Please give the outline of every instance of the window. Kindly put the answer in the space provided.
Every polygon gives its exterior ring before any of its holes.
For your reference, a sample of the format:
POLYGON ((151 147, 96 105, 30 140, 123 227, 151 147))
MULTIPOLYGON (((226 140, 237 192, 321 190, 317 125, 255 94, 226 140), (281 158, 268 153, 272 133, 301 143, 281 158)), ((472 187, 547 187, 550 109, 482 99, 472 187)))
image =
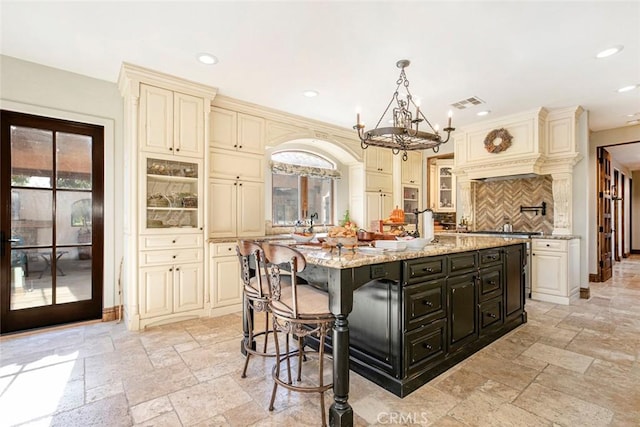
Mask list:
POLYGON ((341 177, 333 163, 318 155, 302 151, 284 151, 275 153, 271 156, 272 176, 272 187, 273 225, 285 226, 294 224, 299 220, 308 219, 312 214, 318 213, 315 223, 328 225, 333 224, 334 190, 333 180, 341 177))

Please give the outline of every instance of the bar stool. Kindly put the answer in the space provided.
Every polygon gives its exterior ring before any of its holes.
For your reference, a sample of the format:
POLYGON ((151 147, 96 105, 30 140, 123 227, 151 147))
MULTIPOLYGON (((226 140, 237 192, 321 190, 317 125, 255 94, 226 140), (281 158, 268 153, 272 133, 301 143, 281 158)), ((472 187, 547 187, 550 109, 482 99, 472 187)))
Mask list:
POLYGON ((272 292, 269 304, 270 310, 273 316, 273 330, 276 353, 276 364, 273 369, 274 386, 269 407, 270 412, 274 409, 274 403, 278 385, 297 392, 312 393, 320 393, 322 417, 322 426, 326 425, 324 393, 333 387, 333 383, 323 384, 323 360, 325 339, 331 331, 335 318, 329 311, 328 294, 309 285, 302 285, 298 283, 296 274, 304 270, 306 266, 306 260, 300 252, 287 246, 272 244, 264 244, 263 247, 267 261, 267 272, 272 292), (319 343, 318 352, 319 374, 317 386, 304 386, 300 384, 301 378, 302 363, 306 358, 303 339, 308 336, 317 336, 319 343), (297 378, 296 384, 292 383, 290 358, 298 355, 297 378), (290 286, 282 286, 281 266, 289 271, 290 286), (289 351, 289 339, 291 335, 297 337, 298 343, 298 352, 289 351), (278 336, 280 332, 285 334, 286 352, 281 352, 278 336), (286 381, 281 377, 280 364, 286 360, 288 377, 286 381))
POLYGON ((268 304, 270 297, 269 281, 265 275, 266 263, 262 247, 255 241, 239 240, 236 249, 241 268, 241 276, 243 284, 243 300, 248 331, 248 335, 243 341, 243 345, 246 355, 243 371, 241 377, 245 379, 250 357, 254 355, 264 357, 275 357, 276 353, 267 353, 268 335, 273 332, 269 325, 270 314, 268 304), (265 329, 255 332, 254 313, 265 313, 265 329), (261 336, 265 337, 262 350, 256 350, 254 339, 261 336))

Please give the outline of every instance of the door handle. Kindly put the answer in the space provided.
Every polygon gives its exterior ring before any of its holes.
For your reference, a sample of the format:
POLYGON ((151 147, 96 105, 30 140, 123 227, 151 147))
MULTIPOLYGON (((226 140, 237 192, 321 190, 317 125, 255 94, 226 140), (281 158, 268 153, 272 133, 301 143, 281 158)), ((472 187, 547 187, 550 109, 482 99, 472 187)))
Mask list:
POLYGON ((14 238, 5 239, 5 232, 0 232, 0 256, 4 256, 6 252, 6 244, 17 243, 21 240, 14 238))

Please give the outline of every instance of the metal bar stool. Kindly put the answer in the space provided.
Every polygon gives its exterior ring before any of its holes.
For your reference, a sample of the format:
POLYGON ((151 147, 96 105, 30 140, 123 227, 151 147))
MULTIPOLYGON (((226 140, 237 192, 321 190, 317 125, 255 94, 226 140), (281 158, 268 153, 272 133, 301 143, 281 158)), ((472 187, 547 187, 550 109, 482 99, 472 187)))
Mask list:
POLYGON ((272 293, 269 305, 273 318, 273 330, 276 353, 276 364, 273 369, 274 386, 269 407, 270 412, 274 409, 274 403, 278 385, 297 392, 312 393, 320 393, 322 417, 322 426, 326 425, 324 393, 333 387, 333 383, 323 384, 323 360, 325 339, 331 331, 335 318, 329 311, 328 294, 309 285, 300 285, 295 276, 306 268, 306 260, 300 252, 287 246, 265 243, 263 247, 267 264, 267 272, 272 293), (319 372, 318 385, 301 385, 302 362, 306 359, 304 348, 304 337, 315 335, 319 341, 318 354, 319 372), (297 378, 296 384, 292 380, 290 359, 298 355, 297 378), (298 341, 298 351, 293 352, 289 351, 289 338, 292 334, 298 341), (286 352, 281 352, 277 333, 285 333, 286 352), (288 377, 286 381, 282 378, 280 364, 286 360, 288 377), (281 275, 281 266, 288 271, 288 276, 281 275), (281 285, 290 282, 290 287, 281 285), (285 282, 284 277, 290 279, 285 282))
POLYGON ((237 244, 236 249, 241 268, 241 276, 243 284, 243 302, 245 307, 248 334, 243 341, 243 345, 246 355, 243 371, 241 377, 245 379, 250 357, 254 355, 264 357, 275 357, 276 354, 267 352, 269 334, 273 332, 269 326, 270 314, 268 304, 270 296, 269 283, 265 275, 265 264, 264 253, 261 246, 257 242, 241 240, 237 244), (254 313, 265 312, 265 326, 263 330, 255 332, 254 313), (261 351, 256 349, 255 338, 264 336, 264 343, 261 351))

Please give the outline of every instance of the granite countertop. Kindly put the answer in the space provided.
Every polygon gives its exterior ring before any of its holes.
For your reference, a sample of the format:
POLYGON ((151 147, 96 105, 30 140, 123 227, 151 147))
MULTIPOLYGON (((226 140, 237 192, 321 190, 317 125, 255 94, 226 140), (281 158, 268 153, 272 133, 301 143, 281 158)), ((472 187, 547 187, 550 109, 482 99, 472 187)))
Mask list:
MULTIPOLYGON (((303 253, 308 264, 338 269, 351 268, 366 265, 425 257, 497 247, 520 243, 525 243, 527 239, 480 236, 457 235, 459 236, 438 236, 437 242, 429 244, 421 250, 407 250, 395 252, 391 251, 381 251, 377 253, 374 248, 361 250, 357 249, 353 250, 343 248, 339 256, 337 249, 331 250, 315 246, 301 244, 296 245, 296 249, 303 253)), ((277 242, 285 244, 294 244, 293 240, 289 239, 277 242)))
MULTIPOLYGON (((543 235, 532 235, 531 238, 534 239, 544 239, 561 240, 565 240, 580 239, 580 236, 574 235, 557 235, 545 234, 543 235)), ((449 232, 436 232, 435 235, 438 236, 448 236, 469 235, 473 235, 466 232, 459 232, 451 231, 449 232)), ((478 236, 489 236, 493 235, 488 233, 486 234, 472 234, 478 236)))

